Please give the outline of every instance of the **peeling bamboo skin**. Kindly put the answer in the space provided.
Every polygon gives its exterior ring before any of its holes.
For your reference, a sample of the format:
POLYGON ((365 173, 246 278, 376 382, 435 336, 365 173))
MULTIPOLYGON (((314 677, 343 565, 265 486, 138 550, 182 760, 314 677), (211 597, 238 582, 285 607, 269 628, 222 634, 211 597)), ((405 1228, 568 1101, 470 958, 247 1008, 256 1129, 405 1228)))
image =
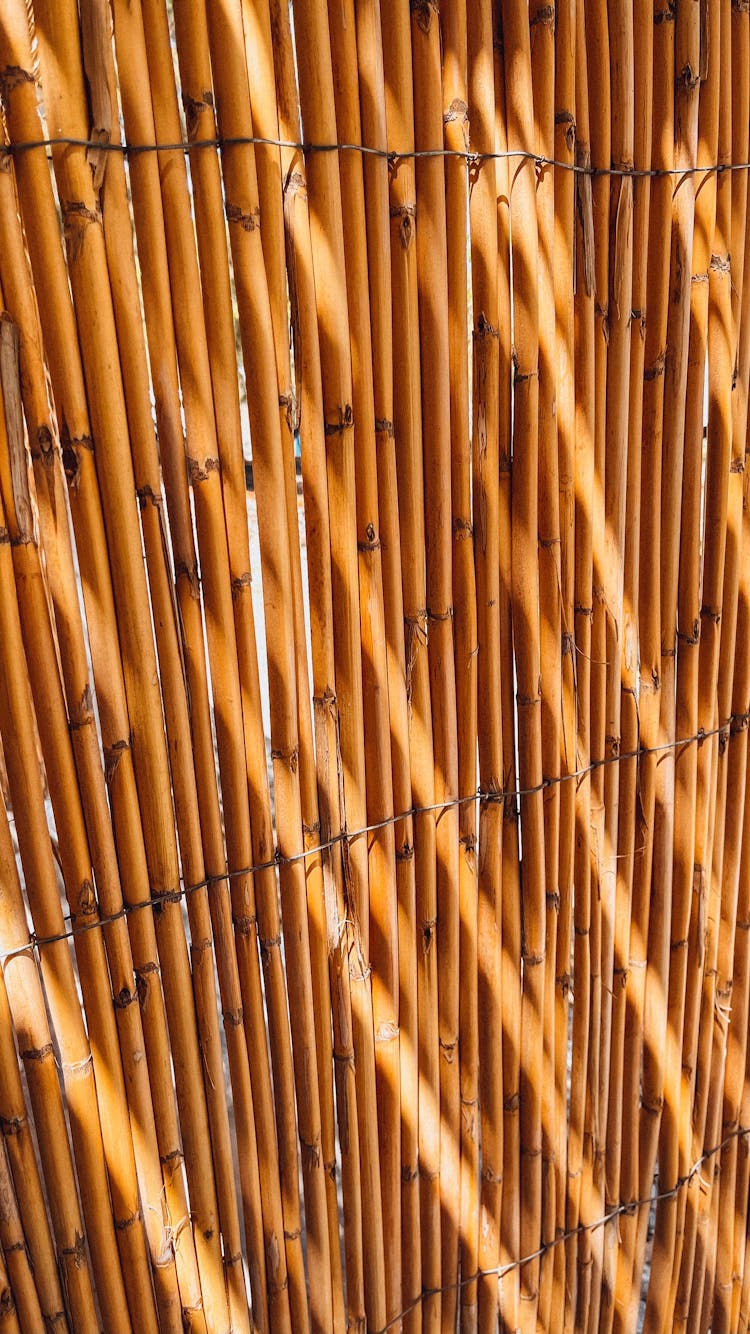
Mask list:
POLYGON ((750 229, 746 226, 750 20, 743 2, 584 0, 556 5, 380 0, 136 0, 6 0, 0 25, 0 433, 0 1323, 4 1329, 319 1332, 445 1331, 747 1331, 750 1318, 750 1048, 750 902, 747 410, 750 385, 750 229))

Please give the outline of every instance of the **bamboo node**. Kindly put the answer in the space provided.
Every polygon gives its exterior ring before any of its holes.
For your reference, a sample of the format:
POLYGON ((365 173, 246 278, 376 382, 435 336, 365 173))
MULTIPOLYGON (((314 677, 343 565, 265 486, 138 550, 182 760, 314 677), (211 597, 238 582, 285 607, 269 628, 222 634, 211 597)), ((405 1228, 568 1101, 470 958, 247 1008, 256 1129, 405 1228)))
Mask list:
POLYGON ((422 926, 422 936, 423 954, 428 954, 434 942, 437 925, 437 919, 434 918, 423 921, 422 926))
POLYGON ((529 21, 529 26, 532 27, 538 24, 544 26, 555 28, 556 9, 554 4, 547 4, 538 9, 534 15, 529 21))
POLYGON ((473 525, 471 521, 461 516, 454 518, 452 528, 454 536, 459 540, 464 539, 471 539, 473 536, 473 525))
POLYGON ((395 855, 397 861, 411 861, 414 857, 414 847, 406 841, 401 847, 397 849, 395 855))
POLYGON ((655 11, 653 21, 656 26, 666 22, 674 22, 676 13, 676 0, 670 0, 665 8, 659 11, 655 11))
POLYGON ((503 1111, 510 1113, 515 1113, 519 1111, 520 1107, 520 1093, 516 1091, 503 1100, 503 1111))
POLYGON ((75 263, 80 254, 86 229, 92 224, 101 226, 102 216, 99 208, 92 210, 82 201, 66 201, 61 204, 64 234, 70 253, 71 263, 75 263))
POLYGON ((350 404, 338 407, 338 420, 335 422, 325 422, 325 433, 326 437, 337 435, 343 436, 344 432, 353 428, 354 424, 354 419, 353 410, 350 404))
POLYGON ((731 257, 729 253, 724 257, 712 253, 709 267, 710 271, 721 274, 729 274, 731 271, 731 257))
POLYGON ((254 915, 243 915, 233 914, 232 919, 233 925, 237 933, 241 936, 248 936, 257 928, 257 917, 254 915))
POLYGON ((85 1237, 76 1230, 74 1242, 72 1246, 62 1248, 62 1255, 72 1259, 75 1266, 78 1270, 86 1264, 86 1249, 85 1237))
POLYGON ((232 578, 231 583, 232 600, 236 602, 244 588, 251 588, 253 581, 251 572, 247 571, 240 575, 232 578))
POLYGON ((734 735, 748 729, 749 719, 748 713, 742 714, 732 714, 730 722, 730 733, 734 735))
POLYGON ((151 503, 155 508, 161 508, 161 495, 156 493, 148 483, 144 485, 136 488, 136 496, 141 510, 145 509, 147 503, 151 503))
POLYGON ((392 421, 384 418, 375 418, 375 428, 376 434, 382 434, 389 438, 394 438, 395 433, 394 429, 394 425, 392 421))
POLYGON ((381 549, 381 542, 372 523, 369 523, 365 529, 366 539, 357 541, 357 548, 360 553, 364 553, 381 549))
POLYGON ((676 93, 682 90, 687 93, 693 92, 699 84, 700 80, 700 72, 694 70, 688 61, 683 67, 675 81, 676 93))
POLYGON ((288 766, 292 773, 297 773, 299 753, 297 745, 291 747, 271 748, 271 756, 272 760, 279 760, 288 766))
POLYGON ((289 172, 286 178, 284 186, 284 196, 291 198, 298 195, 304 200, 307 196, 305 176, 299 170, 294 170, 289 172))
POLYGON ((136 1001, 138 998, 137 988, 132 990, 127 987, 123 987, 116 996, 113 996, 113 1003, 116 1009, 125 1009, 136 1001))
POLYGON ((443 114, 443 123, 447 125, 458 120, 465 122, 468 120, 468 107, 466 102, 459 98, 454 98, 443 114))
POLYGON ((8 1118, 0 1115, 0 1129, 5 1137, 11 1138, 22 1133, 28 1124, 28 1119, 25 1115, 20 1117, 14 1117, 8 1118))
POLYGON ((414 1181, 418 1178, 419 1173, 417 1167, 402 1166, 401 1177, 402 1182, 407 1183, 414 1181))
POLYGON ((132 1227, 141 1221, 141 1214, 139 1210, 129 1216, 121 1219, 114 1218, 114 1226, 117 1231, 125 1231, 132 1227))
POLYGON ((677 640, 688 646, 698 646, 700 639, 700 623, 699 619, 695 619, 692 624, 692 628, 690 632, 677 630, 677 640))
POLYGON ((0 545, 9 545, 11 541, 9 533, 7 527, 0 527, 0 545))
POLYGON ((0 73, 0 97, 7 106, 10 93, 23 84, 32 84, 36 82, 33 73, 16 65, 7 65, 0 73))
POLYGON ((499 339, 499 328, 490 322, 482 310, 479 314, 473 333, 473 337, 475 341, 491 338, 499 339))
POLYGON ((399 232, 399 238, 404 251, 409 248, 413 240, 416 218, 416 205, 405 203, 397 206, 391 206, 390 211, 391 218, 400 219, 399 232))
POLYGON ((272 951, 281 947, 281 934, 274 935, 276 936, 265 938, 259 938, 259 944, 262 957, 266 960, 272 951))
POLYGON ((428 609, 426 613, 428 620, 439 622, 443 622, 451 620, 454 615, 454 609, 452 605, 446 609, 439 612, 428 609))
POLYGON ((643 375, 646 382, 650 382, 664 375, 666 364, 666 350, 662 350, 650 367, 644 369, 643 375))
POLYGON ((41 1062, 52 1056, 54 1050, 51 1042, 39 1048, 33 1048, 25 1049, 19 1053, 23 1061, 41 1062))
POLYGON ((732 0, 732 4, 731 6, 733 11, 740 14, 746 13, 750 13, 750 0, 732 0))
POLYGON ((76 909, 72 913, 71 919, 74 924, 81 917, 91 917, 97 914, 97 901, 93 885, 89 879, 84 879, 79 892, 76 909))
POLYGON ((183 90, 182 95, 182 101, 185 114, 187 135, 189 140, 193 139, 197 134, 201 117, 205 111, 213 111, 214 101, 212 92, 208 90, 202 92, 199 97, 192 97, 183 90))
POLYGON ((235 1029, 242 1026, 244 1015, 243 1008, 240 1007, 234 1010, 222 1010, 222 1017, 225 1027, 235 1029))
POLYGON ((449 1041, 439 1038, 439 1048, 447 1064, 452 1064, 458 1048, 458 1037, 449 1041))
POLYGON ((220 460, 215 457, 209 457, 205 458, 202 465, 195 459, 187 457, 187 465, 190 483, 193 487, 197 484, 208 480, 212 472, 221 473, 221 468, 220 460))
POLYGON ((498 1171, 489 1166, 482 1166, 481 1179, 489 1185, 502 1185, 503 1179, 503 1175, 502 1170, 498 1171))
POLYGON ((63 467, 69 487, 75 490, 79 482, 81 463, 79 452, 82 448, 93 454, 94 450, 94 442, 90 436, 71 437, 67 436, 63 439, 62 456, 63 467))
MULTIPOLYGON (((303 1171, 306 1165, 308 1170, 317 1168, 321 1162, 321 1154, 320 1137, 318 1136, 312 1141, 308 1142, 300 1134, 300 1143, 302 1151, 303 1171)), ((285 1230, 285 1238, 288 1240, 296 1240, 300 1234, 287 1234, 285 1230)))
POLYGON ((237 224, 247 233, 260 229, 260 208, 257 206, 249 211, 243 211, 241 207, 230 203, 225 204, 225 215, 228 223, 237 224))
POLYGON ((730 474, 744 474, 745 470, 745 465, 744 456, 738 456, 731 459, 729 470, 730 474))
POLYGON ((434 14, 436 18, 439 16, 439 0, 410 0, 410 11, 414 16, 418 26, 426 34, 428 35, 434 14))

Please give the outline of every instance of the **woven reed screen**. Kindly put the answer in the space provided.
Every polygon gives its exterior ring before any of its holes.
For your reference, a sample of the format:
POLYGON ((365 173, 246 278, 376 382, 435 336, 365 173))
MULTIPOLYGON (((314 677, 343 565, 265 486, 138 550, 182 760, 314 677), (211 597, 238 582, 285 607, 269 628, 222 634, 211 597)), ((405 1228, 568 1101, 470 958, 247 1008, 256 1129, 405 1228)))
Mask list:
POLYGON ((25 1334, 356 1334, 744 1332, 750 1317, 750 784, 750 530, 745 471, 750 371, 749 8, 736 0, 293 0, 11 0, 0 2, 0 781, 0 1330, 25 1334))

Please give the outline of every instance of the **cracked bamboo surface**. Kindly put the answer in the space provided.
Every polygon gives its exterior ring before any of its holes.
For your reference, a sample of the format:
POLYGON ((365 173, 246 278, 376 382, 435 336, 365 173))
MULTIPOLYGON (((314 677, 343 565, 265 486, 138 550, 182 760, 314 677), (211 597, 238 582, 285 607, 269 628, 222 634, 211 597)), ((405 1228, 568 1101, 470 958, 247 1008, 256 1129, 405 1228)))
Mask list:
POLYGON ((48 0, 4 0, 0 27, 0 1329, 28 1332, 258 1334, 517 1334, 747 1331, 750 1318, 750 755, 750 510, 748 502, 750 19, 744 0, 48 0))

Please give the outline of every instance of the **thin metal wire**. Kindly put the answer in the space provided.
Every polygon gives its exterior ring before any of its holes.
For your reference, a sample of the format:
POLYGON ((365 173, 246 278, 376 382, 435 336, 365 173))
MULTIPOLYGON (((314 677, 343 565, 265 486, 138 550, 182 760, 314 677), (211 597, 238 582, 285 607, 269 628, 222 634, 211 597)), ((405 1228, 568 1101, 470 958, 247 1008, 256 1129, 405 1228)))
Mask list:
POLYGON ((738 1127, 732 1131, 717 1145, 703 1153, 684 1176, 680 1177, 674 1187, 628 1203, 622 1203, 592 1222, 578 1225, 543 1244, 536 1250, 521 1258, 490 1269, 478 1269, 468 1276, 439 1288, 423 1289, 420 1295, 384 1325, 369 1334, 386 1334, 398 1324, 427 1298, 462 1289, 481 1278, 501 1278, 543 1256, 549 1251, 579 1235, 597 1230, 625 1214, 633 1214, 642 1209, 676 1197, 708 1161, 735 1140, 750 1135, 750 1127, 738 1127))
POLYGON ((150 898, 134 904, 124 904, 117 913, 101 916, 50 936, 40 936, 32 931, 26 944, 0 954, 0 967, 11 959, 70 939, 89 931, 103 928, 145 908, 159 911, 166 904, 177 903, 187 896, 213 885, 305 860, 400 822, 433 813, 441 813, 453 808, 477 801, 491 804, 509 801, 517 802, 563 783, 581 779, 605 766, 680 749, 724 733, 728 735, 733 725, 748 722, 748 715, 734 716, 718 726, 707 730, 702 729, 690 737, 677 739, 651 747, 642 746, 627 752, 617 752, 570 772, 542 780, 538 785, 526 788, 515 787, 490 791, 479 788, 472 793, 427 805, 417 806, 351 831, 344 829, 312 847, 287 856, 277 849, 274 856, 262 862, 209 875, 197 882, 155 894, 150 898))
POLYGON ((148 144, 60 136, 0 144, 0 154, 18 155, 37 149, 49 150, 58 147, 92 148, 102 152, 118 152, 131 156, 145 153, 182 151, 188 154, 197 149, 224 149, 243 146, 263 146, 293 149, 305 154, 339 152, 355 152, 384 159, 394 168, 402 160, 441 158, 463 159, 469 166, 477 167, 486 161, 507 160, 532 161, 539 169, 551 167, 593 177, 601 176, 638 178, 676 177, 750 170, 750 161, 667 168, 639 168, 623 164, 612 166, 608 168, 557 159, 521 149, 476 153, 469 150, 446 148, 391 150, 350 142, 318 143, 260 136, 231 136, 148 144))

